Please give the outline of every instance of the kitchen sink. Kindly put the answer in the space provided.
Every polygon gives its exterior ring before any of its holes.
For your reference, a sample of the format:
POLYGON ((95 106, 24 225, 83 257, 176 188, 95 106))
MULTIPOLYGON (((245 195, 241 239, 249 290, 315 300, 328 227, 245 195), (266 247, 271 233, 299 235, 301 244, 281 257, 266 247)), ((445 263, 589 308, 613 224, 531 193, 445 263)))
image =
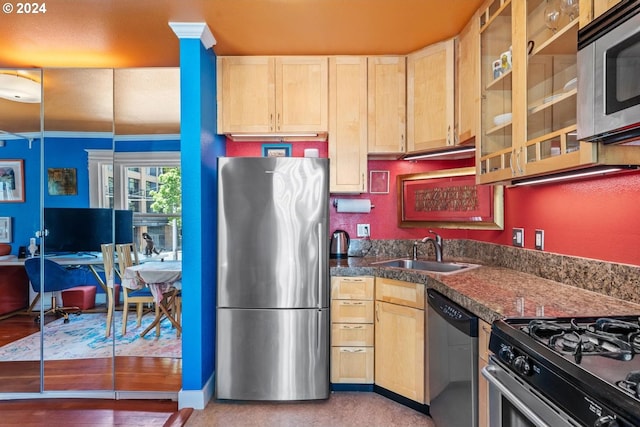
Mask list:
POLYGON ((457 272, 465 271, 474 268, 478 267, 481 265, 467 263, 445 262, 439 262, 423 260, 401 259, 394 260, 375 262, 371 264, 382 267, 390 267, 439 273, 444 274, 451 274, 457 272))

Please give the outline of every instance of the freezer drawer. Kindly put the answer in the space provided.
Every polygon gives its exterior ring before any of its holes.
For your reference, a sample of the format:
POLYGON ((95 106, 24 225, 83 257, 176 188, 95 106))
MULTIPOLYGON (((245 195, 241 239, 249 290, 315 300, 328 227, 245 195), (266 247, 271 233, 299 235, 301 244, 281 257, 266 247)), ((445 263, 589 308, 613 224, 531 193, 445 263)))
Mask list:
POLYGON ((288 310, 276 309, 235 309, 217 308, 216 398, 221 399, 250 400, 298 400, 327 399, 329 395, 329 310, 307 309, 288 310))

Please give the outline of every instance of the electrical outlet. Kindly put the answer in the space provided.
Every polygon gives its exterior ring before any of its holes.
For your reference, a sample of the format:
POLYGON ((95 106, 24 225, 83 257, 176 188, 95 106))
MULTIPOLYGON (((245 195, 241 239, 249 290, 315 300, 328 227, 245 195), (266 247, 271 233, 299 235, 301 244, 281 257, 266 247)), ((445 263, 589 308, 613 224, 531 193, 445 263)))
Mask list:
POLYGON ((512 233, 513 246, 520 247, 524 247, 524 229, 522 228, 513 228, 512 233))
POLYGON ((368 224, 357 224, 357 237, 369 237, 370 235, 370 225, 368 224))
POLYGON ((535 229, 535 249, 540 250, 544 250, 544 230, 539 229, 535 229))

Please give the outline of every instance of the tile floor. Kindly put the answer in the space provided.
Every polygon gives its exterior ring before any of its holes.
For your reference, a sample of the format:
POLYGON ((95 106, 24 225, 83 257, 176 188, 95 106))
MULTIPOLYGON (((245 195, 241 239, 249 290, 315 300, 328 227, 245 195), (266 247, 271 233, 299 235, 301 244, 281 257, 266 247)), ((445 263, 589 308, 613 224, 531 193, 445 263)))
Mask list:
POLYGON ((186 427, 214 426, 237 427, 249 427, 253 426, 268 427, 322 427, 326 426, 337 427, 381 427, 398 426, 411 427, 415 426, 428 427, 436 427, 430 417, 372 392, 333 392, 329 400, 323 401, 286 403, 225 402, 211 401, 204 410, 195 410, 186 423, 186 427))

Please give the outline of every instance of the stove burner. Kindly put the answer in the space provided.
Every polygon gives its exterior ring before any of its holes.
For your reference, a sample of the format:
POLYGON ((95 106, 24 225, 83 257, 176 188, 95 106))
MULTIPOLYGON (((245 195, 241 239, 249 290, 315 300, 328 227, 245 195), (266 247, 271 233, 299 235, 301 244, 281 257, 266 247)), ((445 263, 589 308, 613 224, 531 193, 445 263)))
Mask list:
POLYGON ((630 345, 626 342, 615 337, 586 331, 574 331, 555 336, 550 339, 548 345, 552 348, 564 353, 573 355, 576 363, 580 365, 583 355, 598 355, 626 361, 631 360, 633 356, 633 352, 630 345))
POLYGON ((631 371, 624 380, 618 381, 616 384, 622 389, 628 393, 635 397, 640 398, 640 371, 631 371))
POLYGON ((588 326, 578 326, 574 320, 561 324, 557 322, 544 320, 532 320, 525 329, 529 335, 560 353, 572 355, 576 363, 580 364, 583 356, 598 355, 626 361, 633 359, 634 353, 640 353, 640 325, 613 319, 603 318, 588 326))
POLYGON ((531 320, 525 329, 529 335, 540 341, 543 341, 557 335, 573 330, 573 324, 562 324, 558 322, 545 320, 531 320))
POLYGON ((622 320, 607 318, 600 318, 595 322, 594 327, 597 330, 614 334, 623 335, 628 335, 631 333, 638 333, 640 330, 640 324, 628 322, 622 320))
POLYGON ((595 324, 591 326, 594 330, 609 334, 629 343, 636 354, 640 354, 640 323, 632 323, 616 319, 602 318, 597 320, 595 324))

